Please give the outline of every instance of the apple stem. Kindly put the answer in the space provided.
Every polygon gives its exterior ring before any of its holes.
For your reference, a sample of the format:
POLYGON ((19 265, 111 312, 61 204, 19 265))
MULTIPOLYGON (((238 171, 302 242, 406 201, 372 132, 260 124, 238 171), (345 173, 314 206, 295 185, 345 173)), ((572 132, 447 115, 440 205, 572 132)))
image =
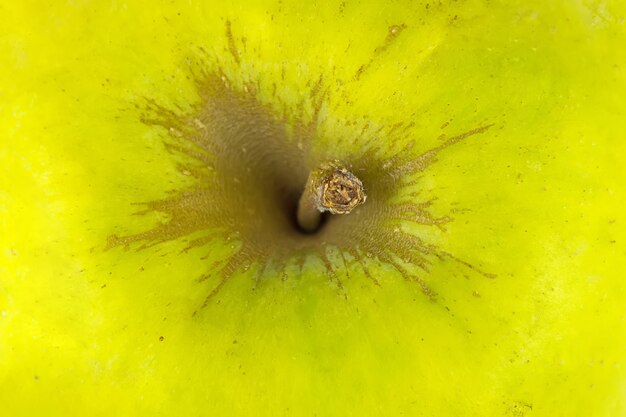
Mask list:
POLYGON ((354 174, 349 171, 338 161, 329 161, 321 164, 309 174, 305 188, 299 200, 297 215, 298 226, 305 232, 310 233, 317 231, 320 226, 323 212, 329 212, 333 214, 348 214, 355 208, 365 202, 367 197, 362 183, 354 174))

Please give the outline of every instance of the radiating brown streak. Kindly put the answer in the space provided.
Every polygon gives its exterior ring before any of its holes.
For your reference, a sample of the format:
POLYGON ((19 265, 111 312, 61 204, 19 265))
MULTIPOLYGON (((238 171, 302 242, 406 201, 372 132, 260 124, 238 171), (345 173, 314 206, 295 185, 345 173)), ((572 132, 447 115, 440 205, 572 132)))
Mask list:
POLYGON ((233 58, 237 65, 240 65, 240 59, 239 52, 236 46, 234 37, 232 32, 231 21, 227 19, 226 24, 226 34, 228 45, 228 49, 233 58))
POLYGON ((345 256, 344 250, 340 249, 339 248, 339 253, 342 259, 343 267, 344 270, 346 274, 346 278, 349 279, 351 278, 349 271, 349 266, 345 256))
POLYGON ((342 294, 345 299, 347 299, 347 294, 345 291, 343 283, 341 279, 337 275, 327 254, 327 249, 323 247, 318 251, 318 255, 319 259, 323 262, 327 274, 336 285, 338 290, 340 294, 342 294))
POLYGON ((404 24, 400 24, 398 25, 393 25, 388 28, 387 35, 383 43, 375 48, 369 61, 359 67, 353 78, 357 82, 361 77, 369 68, 378 57, 382 54, 391 46, 401 33, 408 27, 404 24))
POLYGON ((494 125, 492 123, 466 132, 448 139, 443 143, 433 148, 426 151, 417 157, 410 160, 399 163, 397 167, 392 170, 395 177, 399 177, 408 173, 419 172, 424 170, 435 162, 439 153, 445 149, 471 136, 484 133, 494 125))
POLYGON ((484 277, 492 279, 497 277, 497 274, 489 273, 483 271, 477 267, 467 262, 462 260, 448 252, 440 251, 435 255, 441 259, 443 258, 447 258, 452 260, 470 269, 479 274, 484 276, 484 277))
MULTIPOLYGON (((227 264, 219 271, 222 276, 218 283, 209 294, 208 294, 200 308, 200 309, 204 309, 208 304, 213 297, 217 295, 222 288, 232 277, 236 271, 238 267, 242 266, 242 259, 241 259, 242 252, 240 251, 228 258, 227 264)), ((193 313, 195 315, 197 311, 193 313)))
POLYGON ((363 271, 368 279, 370 279, 373 283, 375 285, 379 287, 381 286, 380 282, 376 278, 372 276, 370 271, 367 265, 366 264, 367 260, 361 257, 358 261, 363 270, 363 271))

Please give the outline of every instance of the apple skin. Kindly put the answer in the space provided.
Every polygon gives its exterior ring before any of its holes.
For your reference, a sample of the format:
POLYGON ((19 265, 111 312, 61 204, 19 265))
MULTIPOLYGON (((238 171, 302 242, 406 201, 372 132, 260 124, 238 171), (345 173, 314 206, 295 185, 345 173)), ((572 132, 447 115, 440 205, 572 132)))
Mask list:
POLYGON ((625 3, 621 2, 525 1, 405 2, 95 2, 83 3, 1 2, 0 132, 0 408, 5 416, 137 415, 504 416, 626 416, 626 244, 626 177, 623 121, 626 117, 625 3), (255 97, 290 125, 296 117, 313 120, 312 85, 321 78, 330 91, 324 98, 317 123, 316 148, 343 157, 365 145, 356 135, 367 124, 384 128, 367 138, 386 159, 412 141, 420 152, 439 146, 442 133, 448 137, 491 123, 489 131, 448 147, 418 178, 418 187, 436 215, 454 214, 444 229, 408 224, 404 227, 464 261, 497 275, 490 280, 456 262, 435 262, 423 278, 439 295, 432 301, 384 261, 368 264, 381 285, 372 285, 359 265, 333 258, 333 268, 343 281, 343 297, 329 281, 322 263, 311 257, 301 269, 294 265, 253 287, 252 272, 241 270, 196 314, 216 280, 198 281, 198 277, 232 254, 231 242, 219 238, 185 252, 191 235, 147 247, 106 248, 107 237, 144 232, 169 220, 157 211, 137 216, 137 205, 194 186, 194 179, 180 172, 181 156, 166 150, 167 131, 142 120, 148 101, 183 115, 192 112, 200 97, 192 69, 219 70, 238 91, 251 81, 260 86, 255 97), (403 139, 394 138, 391 125, 413 122, 403 139), (393 28, 402 28, 398 37, 388 35, 393 28))

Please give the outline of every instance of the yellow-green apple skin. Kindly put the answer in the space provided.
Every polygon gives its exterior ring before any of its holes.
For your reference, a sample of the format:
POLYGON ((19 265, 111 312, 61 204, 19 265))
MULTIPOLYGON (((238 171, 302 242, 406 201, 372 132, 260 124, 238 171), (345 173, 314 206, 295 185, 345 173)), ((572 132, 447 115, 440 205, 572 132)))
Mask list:
MULTIPOLYGON (((626 3, 620 0, 400 1, 0 1, 0 416, 547 416, 626 416, 626 50, 626 3), (290 254, 285 243, 281 259, 247 253, 250 264, 229 262, 246 243, 235 227, 202 240, 205 224, 220 224, 217 218, 202 219, 202 206, 180 206, 180 195, 205 181, 182 166, 212 171, 173 145, 182 136, 175 123, 193 125, 209 101, 228 121, 235 102, 207 99, 207 82, 219 93, 252 101, 287 132, 284 139, 296 144, 305 125, 311 154, 346 160, 369 149, 386 170, 363 172, 371 189, 403 158, 434 157, 397 178, 394 198, 424 209, 422 221, 389 217, 371 226, 372 242, 363 257, 350 256, 350 239, 370 226, 338 218, 339 247, 320 241, 290 254), (415 257, 392 262, 385 250, 408 251, 408 246, 386 240, 391 229, 426 242, 415 257), (157 202, 177 195, 182 224, 157 202), (417 271, 419 282, 407 278, 407 270, 417 271)), ((390 203, 369 195, 362 214, 390 203)), ((266 237, 270 249, 281 239, 269 230, 266 237)), ((240 118, 256 117, 242 107, 240 118)), ((246 170, 245 160, 231 169, 246 170)))

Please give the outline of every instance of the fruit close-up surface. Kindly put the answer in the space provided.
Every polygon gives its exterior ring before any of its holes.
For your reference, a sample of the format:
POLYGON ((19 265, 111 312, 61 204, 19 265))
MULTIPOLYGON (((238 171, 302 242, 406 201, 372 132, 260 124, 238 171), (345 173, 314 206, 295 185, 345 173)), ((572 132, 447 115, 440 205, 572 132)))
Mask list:
POLYGON ((626 135, 626 3, 620 0, 230 1, 0 1, 0 416, 549 416, 626 416, 626 135))

